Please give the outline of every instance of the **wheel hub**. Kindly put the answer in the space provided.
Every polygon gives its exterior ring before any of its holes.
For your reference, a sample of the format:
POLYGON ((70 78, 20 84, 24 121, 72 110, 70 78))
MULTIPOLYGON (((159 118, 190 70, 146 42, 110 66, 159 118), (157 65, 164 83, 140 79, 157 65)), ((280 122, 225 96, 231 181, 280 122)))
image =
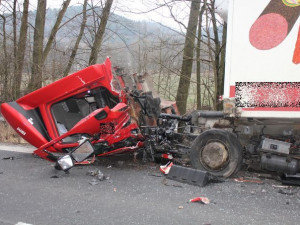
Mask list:
POLYGON ((201 158, 200 160, 209 168, 213 170, 216 170, 222 167, 227 163, 228 159, 228 150, 227 150, 225 145, 219 142, 212 142, 205 145, 205 146, 202 151, 201 158))

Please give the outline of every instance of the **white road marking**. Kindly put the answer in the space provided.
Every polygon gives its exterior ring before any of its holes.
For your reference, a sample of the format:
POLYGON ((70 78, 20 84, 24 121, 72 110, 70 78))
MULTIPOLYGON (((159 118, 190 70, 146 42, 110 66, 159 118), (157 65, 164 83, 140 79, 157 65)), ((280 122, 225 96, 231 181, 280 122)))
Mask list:
POLYGON ((18 223, 14 225, 33 225, 31 224, 30 224, 22 222, 18 222, 18 223))

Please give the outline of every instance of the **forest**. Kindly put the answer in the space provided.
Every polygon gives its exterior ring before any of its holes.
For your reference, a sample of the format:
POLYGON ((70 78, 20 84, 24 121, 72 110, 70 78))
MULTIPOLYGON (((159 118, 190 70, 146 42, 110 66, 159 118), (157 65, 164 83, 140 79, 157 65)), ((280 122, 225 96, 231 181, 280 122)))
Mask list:
POLYGON ((84 0, 75 2, 74 0, 61 0, 56 8, 50 7, 48 0, 0 0, 0 103, 15 100, 22 96, 76 71, 97 63, 102 63, 108 55, 114 66, 123 67, 127 73, 147 74, 151 76, 154 86, 154 92, 164 99, 176 101, 181 115, 193 109, 202 109, 209 110, 222 108, 219 98, 223 93, 226 39, 227 24, 217 15, 215 0, 191 0, 181 1, 171 0, 155 1, 145 0, 140 3, 148 6, 147 10, 136 11, 129 6, 125 7, 123 1, 109 0, 84 0), (143 15, 161 8, 166 12, 164 16, 173 22, 177 26, 170 26, 154 20, 145 19, 141 20, 131 19, 137 14, 143 15), (183 6, 185 10, 178 10, 183 6))

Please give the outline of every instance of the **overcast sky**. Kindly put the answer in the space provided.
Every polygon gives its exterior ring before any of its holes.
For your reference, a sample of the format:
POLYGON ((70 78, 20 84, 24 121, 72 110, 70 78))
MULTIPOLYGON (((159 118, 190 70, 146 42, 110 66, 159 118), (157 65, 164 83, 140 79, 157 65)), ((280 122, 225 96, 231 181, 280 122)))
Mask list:
MULTIPOLYGON (((177 1, 171 0, 114 0, 113 8, 112 11, 117 14, 124 16, 130 19, 137 20, 146 20, 160 23, 167 26, 171 27, 171 28, 185 32, 184 26, 180 26, 179 23, 187 25, 189 12, 190 8, 190 1, 178 0, 177 1), (177 23, 172 17, 172 14, 177 19, 177 23), (168 3, 168 6, 165 5, 168 3)), ((47 0, 47 8, 60 8, 62 4, 63 0, 47 0)), ((30 0, 30 9, 35 10, 37 6, 37 0, 30 0)), ((78 5, 82 4, 84 0, 71 0, 70 5, 78 5)), ((89 0, 89 4, 92 1, 94 5, 101 5, 101 0, 93 0, 89 0)), ((228 2, 228 0, 216 0, 216 6, 228 2)), ((1 0, 2 7, 6 2, 12 2, 12 0, 1 0)), ((23 0, 19 0, 21 8, 23 0)), ((225 6, 228 4, 224 4, 225 6)))
MULTIPOLYGON (((161 6, 174 1, 172 0, 114 0, 113 8, 113 12, 117 14, 122 15, 130 19, 137 20, 147 20, 161 23, 174 29, 180 29, 177 22, 175 22, 171 15, 169 7, 165 6, 161 6)), ((176 3, 172 4, 172 13, 178 20, 184 24, 187 24, 188 18, 189 9, 190 1, 176 1, 176 3)), ((47 8, 59 8, 64 0, 47 0, 47 8)), ((30 0, 30 10, 36 10, 37 0, 30 0)), ((83 3, 83 0, 72 0, 70 5, 78 5, 83 3)), ((94 4, 101 2, 101 0, 93 0, 94 4)), ((2 0, 3 4, 6 0, 2 0)), ((22 4, 22 0, 18 1, 22 4)))

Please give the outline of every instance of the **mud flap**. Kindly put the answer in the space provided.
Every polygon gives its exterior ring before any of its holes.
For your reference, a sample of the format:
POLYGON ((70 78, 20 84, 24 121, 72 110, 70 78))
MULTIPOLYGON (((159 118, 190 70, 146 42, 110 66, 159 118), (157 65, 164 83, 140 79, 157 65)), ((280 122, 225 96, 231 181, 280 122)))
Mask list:
POLYGON ((209 173, 205 171, 190 168, 174 165, 173 165, 170 170, 169 174, 167 176, 168 179, 174 180, 180 182, 186 183, 203 187, 209 182, 209 173))

